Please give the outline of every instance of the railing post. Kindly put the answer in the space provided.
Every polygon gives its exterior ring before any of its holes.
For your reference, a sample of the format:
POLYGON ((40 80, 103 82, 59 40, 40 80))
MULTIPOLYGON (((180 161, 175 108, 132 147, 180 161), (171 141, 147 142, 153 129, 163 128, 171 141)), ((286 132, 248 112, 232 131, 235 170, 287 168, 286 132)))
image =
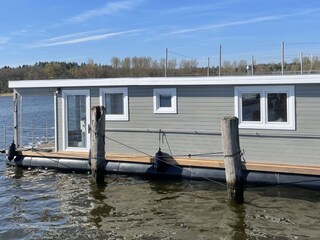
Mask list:
POLYGON ((19 128, 18 123, 18 93, 15 91, 14 90, 13 97, 14 111, 13 115, 14 121, 14 141, 17 147, 19 146, 19 142, 18 135, 19 137, 18 130, 19 132, 18 126, 19 128))
POLYGON ((219 76, 221 76, 221 72, 222 62, 222 48, 220 43, 219 50, 219 76))
POLYGON ((284 59, 285 49, 284 51, 285 45, 283 40, 281 43, 281 72, 283 76, 284 74, 284 59))
POLYGON ((34 131, 35 131, 34 127, 34 123, 32 120, 32 150, 34 147, 34 131))
POLYGON ((106 164, 105 157, 105 113, 106 111, 104 107, 100 106, 95 106, 91 108, 91 151, 91 169, 93 178, 97 184, 103 184, 105 176, 105 168, 106 164))
POLYGON ((6 141, 7 135, 7 129, 6 131, 7 128, 5 124, 4 127, 4 149, 7 149, 6 141))
POLYGON ((223 150, 225 156, 224 160, 225 168, 226 180, 228 195, 229 199, 237 203, 243 203, 244 199, 243 193, 244 191, 244 179, 242 173, 241 153, 239 141, 238 118, 234 117, 224 117, 221 122, 221 123, 223 150))
POLYGON ((48 142, 48 123, 46 120, 46 130, 45 128, 46 132, 46 138, 45 139, 47 144, 48 142))

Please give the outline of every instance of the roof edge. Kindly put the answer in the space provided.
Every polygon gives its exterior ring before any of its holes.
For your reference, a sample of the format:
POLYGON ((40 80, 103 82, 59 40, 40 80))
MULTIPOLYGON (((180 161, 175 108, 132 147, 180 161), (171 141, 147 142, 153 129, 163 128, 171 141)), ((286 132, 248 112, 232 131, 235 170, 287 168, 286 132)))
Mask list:
POLYGON ((93 78, 85 79, 61 79, 39 80, 21 80, 9 81, 9 88, 15 89, 16 88, 41 88, 64 87, 90 87, 113 86, 153 86, 160 85, 164 86, 185 85, 253 85, 276 84, 305 84, 320 83, 320 75, 266 75, 262 76, 234 76, 212 77, 152 77, 130 78, 101 78, 97 79, 93 78))

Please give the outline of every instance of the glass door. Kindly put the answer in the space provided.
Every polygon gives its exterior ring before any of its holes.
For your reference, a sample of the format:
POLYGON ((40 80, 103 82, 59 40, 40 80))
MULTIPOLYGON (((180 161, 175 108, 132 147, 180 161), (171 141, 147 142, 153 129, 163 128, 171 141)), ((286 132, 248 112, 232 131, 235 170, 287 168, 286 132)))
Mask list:
POLYGON ((88 127, 90 116, 90 101, 89 90, 68 90, 63 92, 64 108, 65 108, 64 113, 64 150, 70 150, 74 149, 81 150, 81 149, 85 150, 89 149, 90 145, 88 127))

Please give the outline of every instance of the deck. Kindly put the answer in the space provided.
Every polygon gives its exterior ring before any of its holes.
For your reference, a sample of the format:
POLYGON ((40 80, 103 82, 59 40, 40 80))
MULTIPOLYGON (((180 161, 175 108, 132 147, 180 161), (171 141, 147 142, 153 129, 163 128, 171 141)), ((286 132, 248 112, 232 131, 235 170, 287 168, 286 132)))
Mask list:
MULTIPOLYGON (((243 170, 255 171, 270 172, 281 173, 298 174, 315 175, 320 176, 320 166, 312 166, 294 165, 278 164, 251 162, 243 162, 243 170)), ((18 151, 18 155, 29 157, 37 157, 59 159, 67 159, 86 160, 89 158, 89 154, 86 152, 79 152, 69 151, 53 152, 31 151, 18 151)), ((224 169, 224 162, 221 160, 208 160, 193 158, 176 158, 168 160, 168 163, 174 165, 194 167, 209 168, 213 168, 224 169)), ((111 154, 113 155, 106 155, 105 157, 107 161, 121 162, 140 163, 150 164, 154 162, 154 158, 149 156, 137 155, 111 154)))

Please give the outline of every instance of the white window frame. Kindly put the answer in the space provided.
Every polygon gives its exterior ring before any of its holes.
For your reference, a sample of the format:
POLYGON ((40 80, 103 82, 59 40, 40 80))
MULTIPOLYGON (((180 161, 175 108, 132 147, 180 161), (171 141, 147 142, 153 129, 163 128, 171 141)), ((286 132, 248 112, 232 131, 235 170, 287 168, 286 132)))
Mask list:
POLYGON ((158 113, 162 114, 163 113, 176 114, 177 112, 177 99, 176 88, 156 88, 158 89, 153 89, 153 105, 154 113, 158 113), (171 107, 160 107, 160 96, 162 95, 170 95, 171 97, 171 107))
POLYGON ((68 128, 67 123, 68 125, 67 116, 67 96, 70 95, 85 95, 86 97, 86 110, 87 128, 91 121, 90 118, 90 90, 62 90, 62 116, 63 122, 62 126, 63 136, 62 140, 63 148, 66 151, 87 151, 91 148, 90 143, 91 143, 89 131, 88 130, 86 135, 87 139, 87 146, 86 148, 76 147, 68 147, 68 135, 67 137, 68 128))
POLYGON ((235 109, 235 115, 239 120, 239 128, 256 129, 269 129, 292 130, 296 130, 295 117, 295 89, 293 85, 287 86, 251 86, 235 87, 234 91, 235 109), (267 117, 268 119, 267 93, 287 93, 287 122, 268 122, 267 117), (242 121, 242 93, 260 93, 260 122, 254 121, 242 121))
POLYGON ((125 88, 101 88, 100 91, 100 104, 105 107, 105 94, 114 94, 119 93, 123 94, 123 114, 106 114, 105 117, 106 121, 127 121, 129 120, 128 99, 128 88, 124 87, 125 88))

